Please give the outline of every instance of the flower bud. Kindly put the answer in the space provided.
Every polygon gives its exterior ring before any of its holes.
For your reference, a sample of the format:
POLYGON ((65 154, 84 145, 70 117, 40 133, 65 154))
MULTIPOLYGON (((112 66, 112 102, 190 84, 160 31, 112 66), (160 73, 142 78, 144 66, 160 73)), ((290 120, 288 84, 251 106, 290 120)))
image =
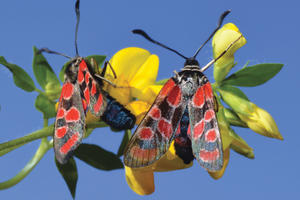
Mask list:
POLYGON ((223 80, 234 65, 234 53, 240 48, 246 44, 246 39, 242 36, 237 42, 236 40, 241 36, 241 34, 239 30, 234 24, 230 23, 226 24, 220 29, 216 32, 213 38, 212 42, 213 50, 213 54, 214 58, 216 58, 224 52, 232 42, 236 41, 233 46, 215 63, 214 72, 214 77, 216 81, 216 82, 220 82, 223 80))
POLYGON ((275 122, 271 115, 266 111, 263 109, 258 107, 258 106, 251 102, 251 105, 253 109, 253 112, 252 112, 247 115, 237 113, 241 120, 245 122, 249 128, 253 130, 255 132, 267 137, 276 138, 282 140, 284 139, 281 135, 275 122))

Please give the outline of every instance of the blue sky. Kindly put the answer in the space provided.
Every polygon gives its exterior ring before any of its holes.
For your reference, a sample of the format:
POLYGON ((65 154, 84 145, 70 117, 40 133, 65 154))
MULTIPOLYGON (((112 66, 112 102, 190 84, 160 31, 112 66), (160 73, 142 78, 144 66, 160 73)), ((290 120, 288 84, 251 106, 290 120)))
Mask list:
MULTIPOLYGON (((226 18, 225 23, 230 22, 236 24, 247 39, 247 44, 236 53, 237 69, 250 60, 250 65, 266 62, 283 63, 284 67, 278 75, 264 85, 253 88, 242 88, 252 101, 269 112, 274 118, 285 141, 267 138, 245 129, 236 129, 236 132, 246 140, 250 146, 254 148, 255 160, 250 160, 232 152, 227 170, 221 180, 215 181, 196 163, 193 167, 186 170, 155 174, 156 191, 153 195, 142 197, 135 194, 126 184, 123 170, 107 172, 97 170, 80 161, 77 162, 79 177, 76 195, 77 199, 179 199, 183 198, 212 199, 272 199, 293 198, 300 195, 299 154, 299 145, 300 137, 298 128, 299 120, 299 50, 299 3, 295 1, 229 1, 167 0, 161 1, 157 0, 147 1, 134 0, 128 1, 93 1, 81 0, 81 20, 78 39, 80 55, 103 54, 110 57, 120 49, 131 46, 142 47, 159 56, 160 62, 159 79, 171 77, 173 70, 180 70, 183 66, 184 60, 173 53, 152 44, 140 37, 133 35, 130 31, 136 28, 143 28, 156 39, 178 50, 187 56, 191 55, 208 36, 215 27, 220 14, 229 8, 233 12, 226 18)), ((74 0, 57 0, 47 1, 29 0, 25 1, 9 0, 2 0, 0 15, 1 30, 0 35, 0 55, 5 57, 7 61, 20 65, 33 77, 31 64, 33 56, 32 46, 51 48, 71 56, 75 55, 74 42, 75 12, 74 14, 74 0)), ((1 108, 0 113, 0 143, 19 137, 41 128, 43 124, 41 114, 34 109, 34 100, 38 94, 25 92, 15 87, 10 72, 0 65, 1 108)), ((51 149, 29 176, 16 186, 0 192, 1 199, 71 199, 69 192, 54 163, 54 155, 51 149)), ((24 166, 34 153, 40 142, 36 141, 6 155, 0 158, 0 182, 4 181, 12 177, 24 166)), ((109 132, 109 129, 98 129, 84 142, 97 144, 107 149, 116 152, 123 134, 109 132)), ((57 74, 66 59, 60 56, 46 55, 49 62, 57 74)), ((204 65, 212 59, 211 42, 198 56, 199 64, 204 65)), ((209 79, 213 81, 212 68, 205 72, 209 79)))

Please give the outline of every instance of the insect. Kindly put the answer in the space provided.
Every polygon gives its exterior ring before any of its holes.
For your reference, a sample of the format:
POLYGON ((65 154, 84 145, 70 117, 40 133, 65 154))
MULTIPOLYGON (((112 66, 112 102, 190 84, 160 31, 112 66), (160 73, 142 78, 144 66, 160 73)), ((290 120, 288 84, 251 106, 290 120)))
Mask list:
MULTIPOLYGON (((101 119, 113 128, 118 130, 131 129, 135 123, 135 116, 132 114, 106 92, 101 89, 103 85, 103 81, 106 81, 111 84, 111 82, 103 78, 105 74, 108 65, 111 67, 107 61, 100 75, 96 74, 93 67, 88 60, 82 57, 78 56, 77 39, 77 34, 80 14, 79 11, 79 0, 77 0, 75 6, 77 20, 75 38, 76 57, 72 59, 65 69, 64 80, 65 80, 63 84, 55 123, 54 140, 54 148, 56 159, 62 164, 66 163, 73 152, 80 144, 83 137, 85 126, 85 119, 88 109, 95 117, 101 117, 101 119)), ((45 48, 41 48, 38 52, 45 52, 62 55, 69 58, 71 58, 63 54, 45 48)))
POLYGON ((184 67, 179 73, 175 72, 175 76, 171 77, 164 85, 150 109, 142 121, 139 125, 125 150, 124 159, 125 165, 133 168, 142 167, 150 165, 159 159, 167 152, 172 141, 174 140, 176 154, 187 164, 196 158, 200 165, 209 171, 217 171, 221 169, 223 164, 223 154, 221 137, 216 116, 216 109, 217 105, 214 96, 211 85, 206 77, 202 72, 222 56, 239 38, 226 49, 220 56, 213 60, 200 70, 198 61, 195 58, 201 49, 211 38, 220 27, 225 17, 231 11, 226 11, 220 17, 218 26, 201 47, 196 52, 194 56, 189 59, 178 52, 154 40, 143 31, 139 29, 133 30, 133 33, 141 35, 150 41, 172 51, 186 59, 184 67))

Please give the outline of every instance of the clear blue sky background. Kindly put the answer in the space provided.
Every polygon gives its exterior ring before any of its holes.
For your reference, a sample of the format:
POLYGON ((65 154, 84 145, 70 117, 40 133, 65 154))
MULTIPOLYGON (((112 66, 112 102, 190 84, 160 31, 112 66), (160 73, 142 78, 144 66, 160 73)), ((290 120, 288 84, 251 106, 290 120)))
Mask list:
MULTIPOLYGON (((110 57, 120 49, 131 46, 142 47, 160 56, 160 67, 158 79, 170 77, 173 70, 180 70, 185 60, 176 55, 150 43, 138 36, 133 35, 130 31, 135 28, 144 28, 155 38, 182 52, 189 57, 207 37, 215 27, 219 16, 225 9, 232 9, 232 13, 226 18, 225 23, 232 22, 238 26, 249 43, 236 53, 237 69, 249 60, 251 65, 266 62, 285 63, 284 69, 274 78, 262 86, 251 88, 242 88, 253 102, 270 112, 276 121, 285 141, 266 138, 245 129, 235 129, 254 149, 255 159, 251 160, 232 152, 229 165, 222 179, 215 182, 196 162, 191 169, 155 174, 156 191, 153 195, 142 197, 137 195, 127 186, 123 170, 107 172, 97 170, 78 160, 77 164, 79 175, 76 195, 77 199, 221 199, 296 199, 300 196, 299 153, 300 136, 298 127, 299 123, 299 31, 299 10, 300 4, 296 1, 264 1, 256 0, 248 1, 226 0, 205 1, 193 0, 158 0, 146 1, 136 0, 126 1, 118 0, 103 1, 81 0, 81 20, 78 43, 80 55, 105 54, 110 57)), ((29 0, 25 1, 9 0, 2 0, 0 11, 0 54, 10 62, 20 65, 33 77, 32 62, 33 55, 32 46, 47 47, 74 56, 74 35, 75 17, 73 0, 53 0, 49 1, 29 0)), ((13 84, 12 76, 8 70, 0 66, 1 107, 0 116, 0 143, 4 142, 24 135, 41 128, 43 124, 41 114, 33 108, 37 94, 24 92, 13 84)), ((0 192, 0 199, 71 199, 67 186, 55 167, 53 150, 50 150, 29 176, 16 186, 0 192)), ((0 158, 0 181, 4 181, 14 176, 29 161, 39 144, 38 140, 0 158)), ((109 129, 98 129, 84 142, 97 144, 116 153, 123 134, 109 132, 109 129)), ((57 74, 66 59, 60 56, 45 55, 57 74)), ((203 66, 212 59, 211 42, 199 55, 199 61, 203 66)), ((213 81, 212 68, 206 72, 209 79, 213 81)))

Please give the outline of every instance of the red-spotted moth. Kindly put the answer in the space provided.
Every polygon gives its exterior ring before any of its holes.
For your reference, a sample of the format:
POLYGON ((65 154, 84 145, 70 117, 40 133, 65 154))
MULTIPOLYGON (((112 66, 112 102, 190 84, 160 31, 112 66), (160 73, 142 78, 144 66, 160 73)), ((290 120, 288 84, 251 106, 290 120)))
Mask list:
POLYGON ((183 69, 168 80, 161 90, 152 106, 136 130, 133 136, 130 140, 124 154, 124 161, 125 165, 133 168, 148 166, 162 157, 167 152, 172 141, 175 140, 174 142, 176 153, 187 164, 196 158, 200 165, 209 171, 217 171, 221 169, 223 165, 223 154, 221 137, 216 116, 216 103, 211 85, 206 77, 202 72, 222 56, 233 44, 233 43, 218 57, 201 69, 198 62, 195 58, 201 49, 211 38, 220 27, 225 17, 231 11, 226 11, 221 15, 218 26, 202 46, 198 49, 193 57, 188 58, 176 51, 152 39, 143 30, 134 30, 133 33, 140 34, 150 41, 172 51, 186 59, 186 61, 183 69))
MULTIPOLYGON (((77 17, 76 32, 75 37, 76 57, 71 60, 65 69, 64 81, 59 102, 55 124, 54 139, 54 148, 56 159, 62 164, 66 163, 73 152, 80 144, 84 134, 86 113, 89 110, 94 116, 99 117, 114 129, 121 130, 134 128, 135 120, 135 116, 132 114, 106 92, 102 90, 103 80, 111 83, 103 78, 105 74, 106 68, 108 63, 106 62, 101 74, 97 75, 94 71, 94 69, 87 59, 78 56, 77 41, 77 35, 79 19, 79 0, 76 0, 75 9, 77 17)), ((64 55, 45 48, 39 50, 39 52, 45 52, 64 55)))

